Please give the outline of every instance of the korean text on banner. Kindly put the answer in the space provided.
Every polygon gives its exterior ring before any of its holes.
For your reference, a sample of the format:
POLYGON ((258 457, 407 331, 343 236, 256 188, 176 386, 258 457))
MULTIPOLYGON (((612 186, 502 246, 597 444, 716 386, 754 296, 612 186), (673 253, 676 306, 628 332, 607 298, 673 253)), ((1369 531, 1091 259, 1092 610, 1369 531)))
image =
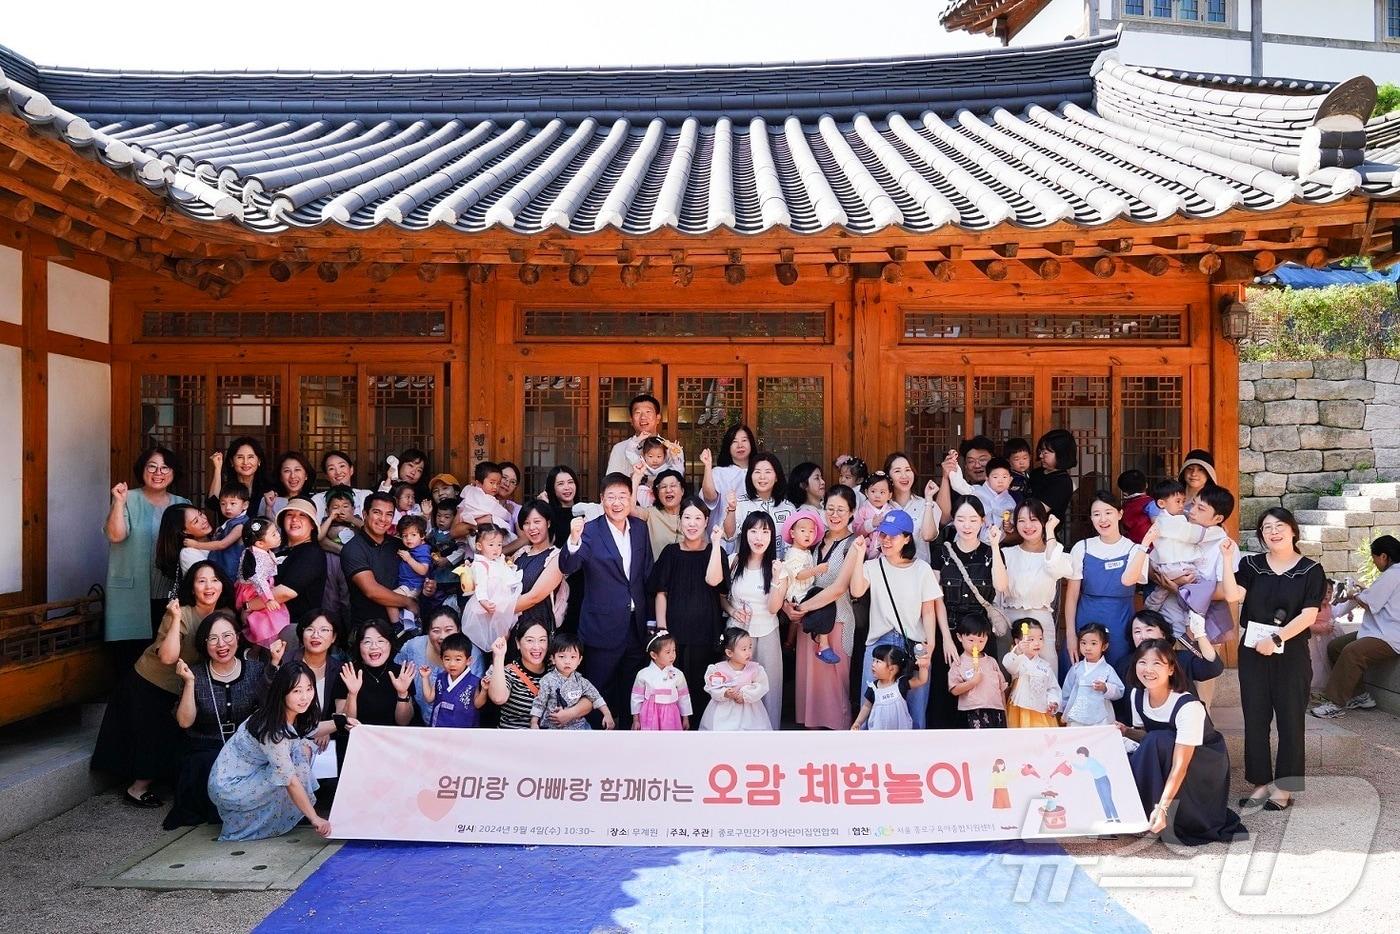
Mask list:
POLYGON ((1143 831, 1147 824, 1118 731, 1110 727, 970 731, 711 733, 463 730, 361 726, 353 731, 331 818, 334 837, 382 840, 580 845, 809 846, 896 844, 1032 838, 1143 831))

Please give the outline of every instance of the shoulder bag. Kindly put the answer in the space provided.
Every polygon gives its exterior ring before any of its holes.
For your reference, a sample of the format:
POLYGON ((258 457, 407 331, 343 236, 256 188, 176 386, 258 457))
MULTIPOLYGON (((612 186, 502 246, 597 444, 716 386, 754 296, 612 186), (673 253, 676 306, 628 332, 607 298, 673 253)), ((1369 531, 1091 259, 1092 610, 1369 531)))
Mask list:
POLYGON ((965 566, 958 556, 952 542, 943 542, 949 557, 957 567, 970 592, 984 610, 995 636, 1002 637, 1010 631, 1010 621, 1004 612, 999 608, 988 602, 972 582, 965 566))

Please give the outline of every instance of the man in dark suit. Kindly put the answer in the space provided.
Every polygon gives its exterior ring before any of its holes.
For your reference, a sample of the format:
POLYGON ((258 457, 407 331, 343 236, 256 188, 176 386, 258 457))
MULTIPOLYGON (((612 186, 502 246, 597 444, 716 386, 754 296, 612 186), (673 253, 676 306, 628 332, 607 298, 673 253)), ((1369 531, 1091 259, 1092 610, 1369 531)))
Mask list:
POLYGON ((586 524, 582 518, 573 519, 570 538, 559 562, 565 576, 583 569, 585 584, 577 634, 583 647, 582 673, 603 695, 620 729, 630 728, 630 690, 636 675, 646 664, 647 616, 646 584, 654 561, 645 523, 630 516, 633 499, 631 480, 626 474, 610 473, 603 478, 601 498, 604 514, 586 524))

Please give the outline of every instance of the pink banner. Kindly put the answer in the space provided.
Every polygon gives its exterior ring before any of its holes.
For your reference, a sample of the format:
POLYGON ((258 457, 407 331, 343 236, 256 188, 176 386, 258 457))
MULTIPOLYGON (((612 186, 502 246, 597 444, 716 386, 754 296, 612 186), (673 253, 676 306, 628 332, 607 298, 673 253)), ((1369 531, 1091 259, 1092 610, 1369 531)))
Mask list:
POLYGON ((1147 824, 1119 734, 1111 727, 974 731, 706 733, 464 730, 359 726, 354 730, 330 820, 335 838, 450 842, 646 846, 832 846, 1016 839, 1143 831, 1147 824))

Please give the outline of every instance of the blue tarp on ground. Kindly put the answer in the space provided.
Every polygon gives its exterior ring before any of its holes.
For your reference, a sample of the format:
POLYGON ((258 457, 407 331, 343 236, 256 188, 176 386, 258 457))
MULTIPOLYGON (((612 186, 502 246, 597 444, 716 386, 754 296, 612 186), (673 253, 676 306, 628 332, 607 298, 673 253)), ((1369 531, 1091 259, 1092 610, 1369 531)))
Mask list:
POLYGON ((1148 929, 1093 883, 1053 842, 1016 842, 893 847, 798 849, 595 848, 350 842, 329 860, 256 930, 260 932, 324 931, 585 932, 597 930, 651 932, 857 932, 936 929, 967 931, 1144 932, 1148 929), (1038 865, 1034 874, 1022 869, 1027 860, 1038 865))
POLYGON ((1269 273, 1256 277, 1255 284, 1263 286, 1287 287, 1296 289, 1323 288, 1336 285, 1362 285, 1387 282, 1393 284, 1400 280, 1400 263, 1385 271, 1371 271, 1359 267, 1354 269, 1340 264, 1332 264, 1316 269, 1292 262, 1282 263, 1269 273))

